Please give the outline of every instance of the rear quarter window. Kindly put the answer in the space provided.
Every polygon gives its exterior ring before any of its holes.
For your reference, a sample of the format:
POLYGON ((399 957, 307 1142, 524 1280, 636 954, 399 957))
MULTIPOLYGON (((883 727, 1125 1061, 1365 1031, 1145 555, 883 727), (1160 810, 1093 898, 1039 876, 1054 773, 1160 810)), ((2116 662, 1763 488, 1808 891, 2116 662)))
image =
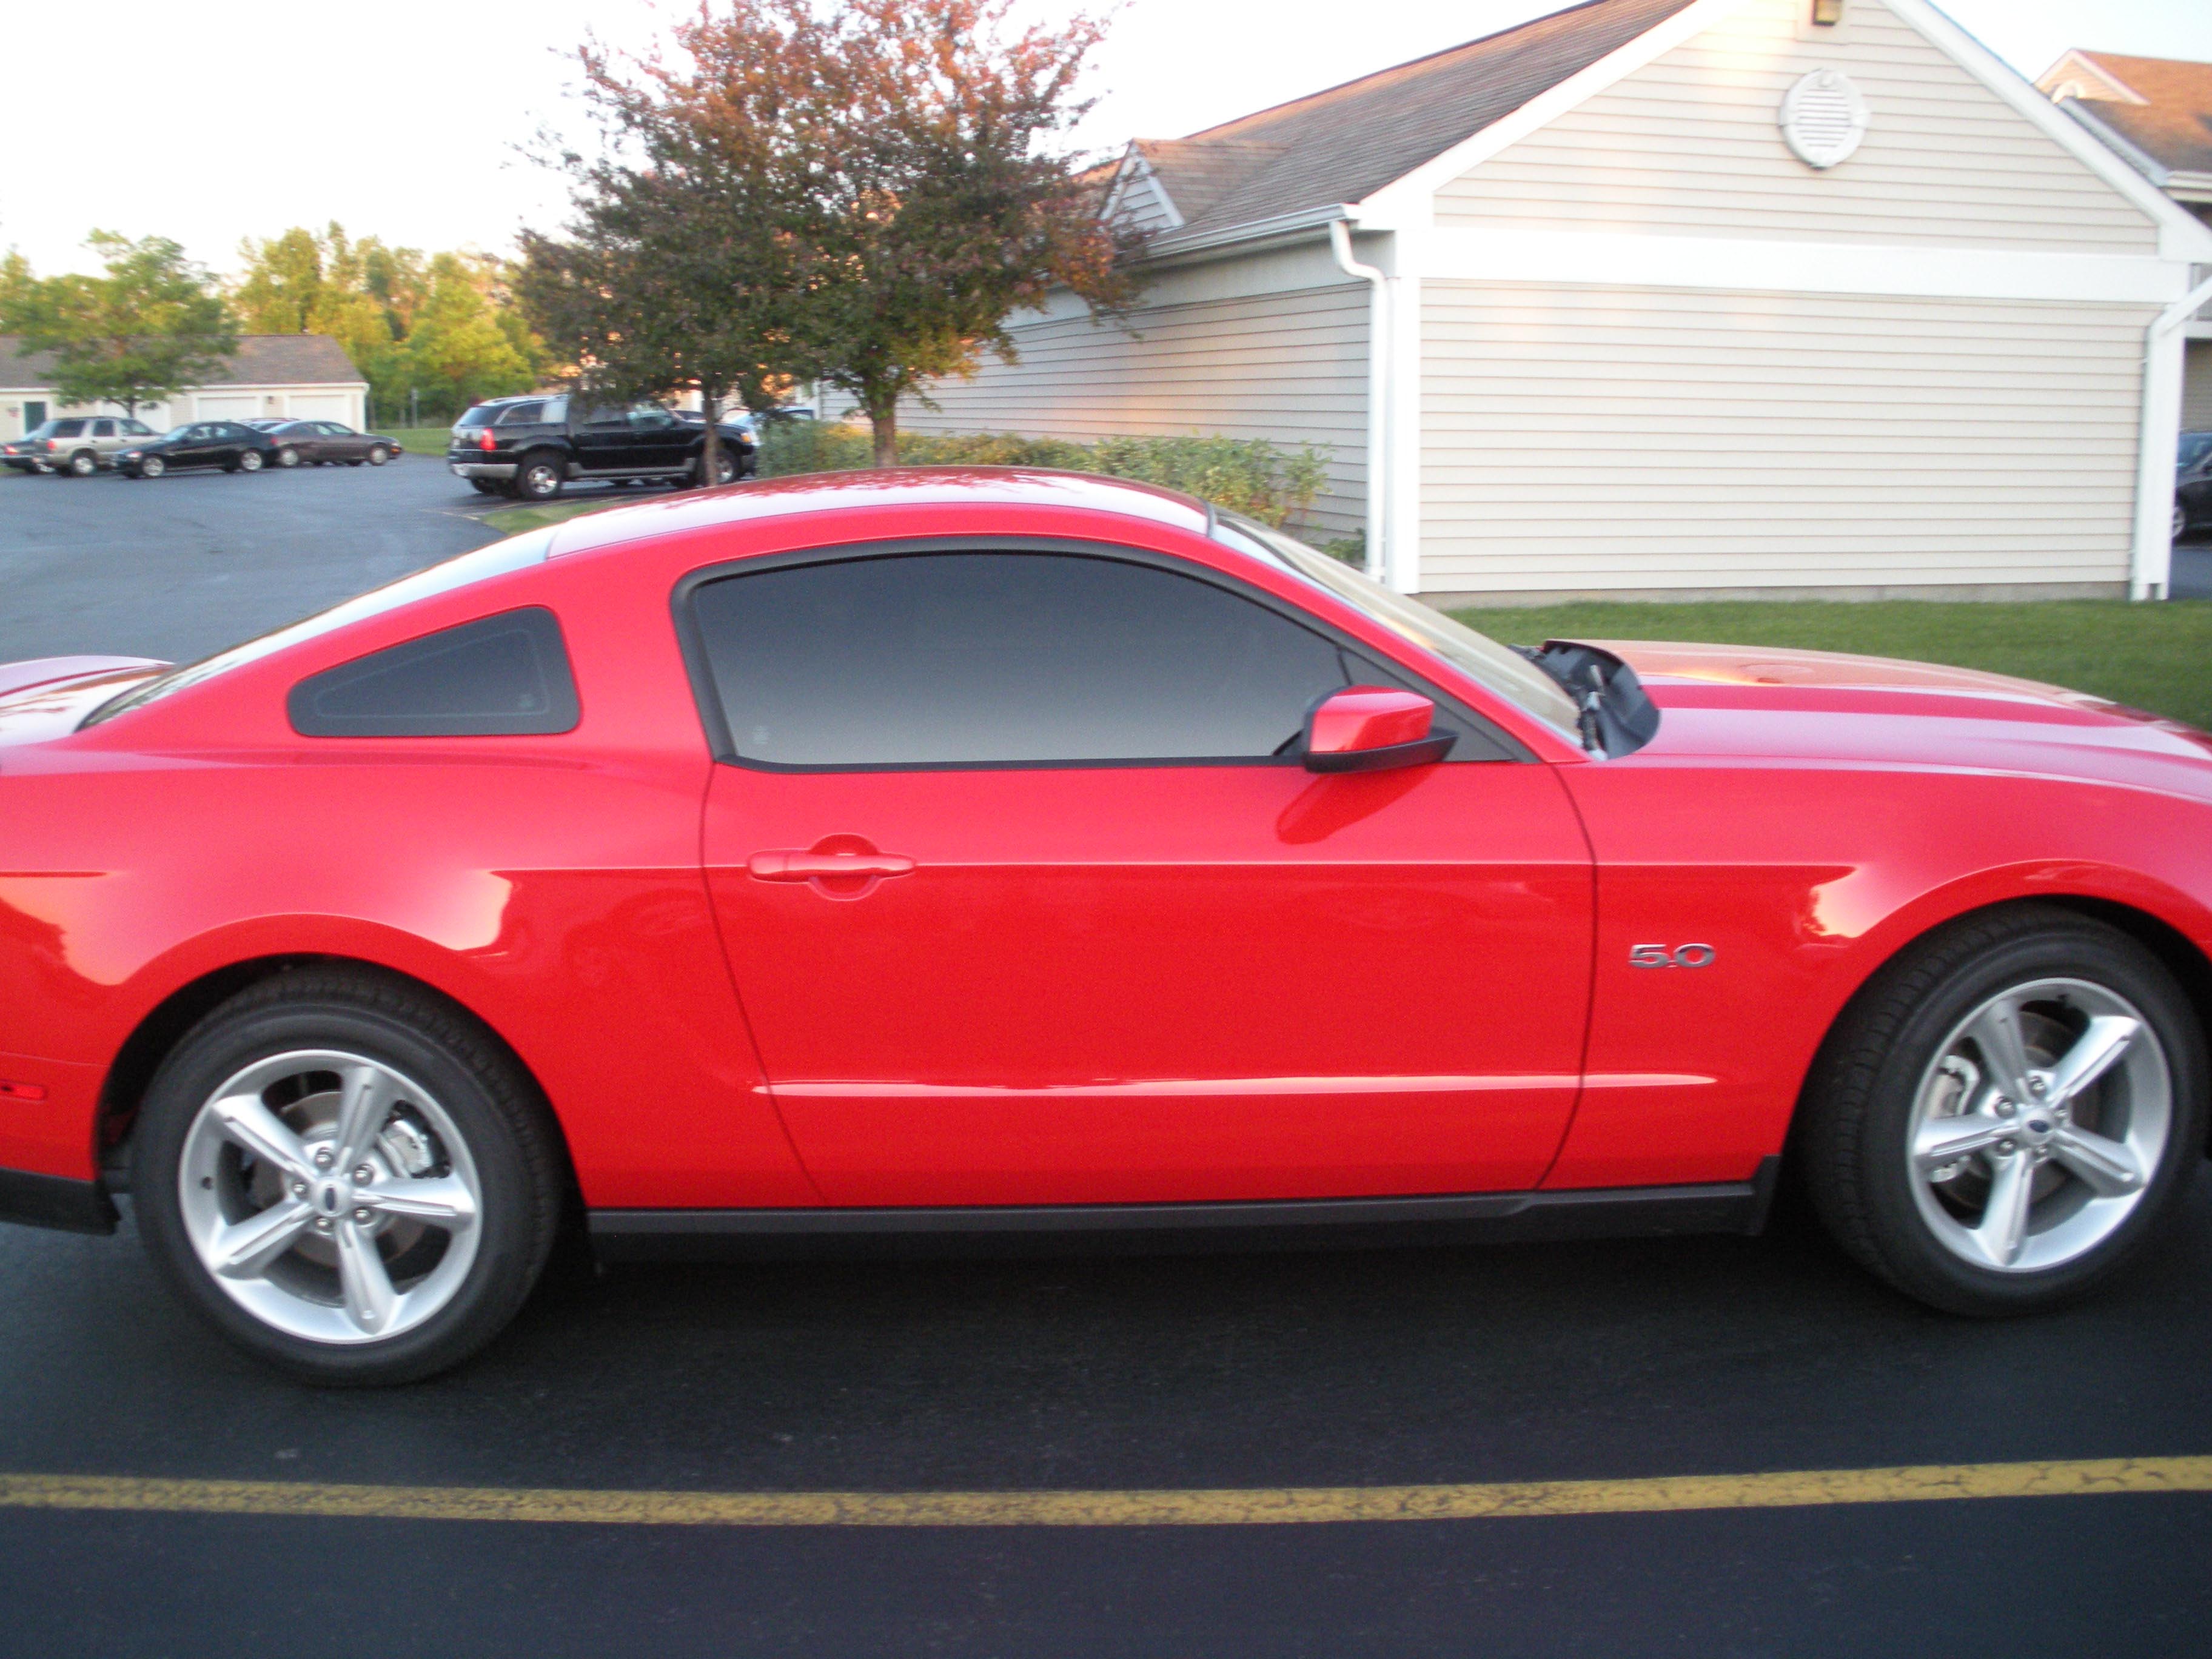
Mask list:
POLYGON ((527 606, 434 632, 324 671, 295 684, 287 701, 290 723, 300 735, 315 737, 394 737, 547 735, 572 731, 580 717, 579 702, 562 629, 551 610, 527 606))

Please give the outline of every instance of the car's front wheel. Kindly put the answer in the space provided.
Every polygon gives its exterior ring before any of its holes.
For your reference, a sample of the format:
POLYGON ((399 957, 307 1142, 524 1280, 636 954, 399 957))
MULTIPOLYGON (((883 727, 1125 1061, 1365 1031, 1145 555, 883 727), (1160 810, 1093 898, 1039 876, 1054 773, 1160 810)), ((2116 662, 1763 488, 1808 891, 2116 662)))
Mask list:
POLYGON ((2068 910, 2036 904, 1966 919, 1923 941, 1870 984, 1831 1036, 1809 1091, 1800 1145, 1807 1183, 1828 1229, 1861 1264, 1917 1299, 1953 1312, 1991 1316, 2034 1310, 2076 1297, 2118 1272, 2171 1218, 2204 1150, 2205 1044, 2188 1000, 2160 960, 2124 933, 2068 910))
POLYGON ((543 1110, 512 1060, 464 1015, 400 983, 335 969, 289 973, 242 994, 201 1022, 163 1064, 149 1091, 137 1129, 131 1184, 142 1229, 155 1263, 184 1297, 237 1344, 297 1376, 326 1384, 374 1384, 419 1379, 465 1359, 504 1328, 539 1276, 557 1227, 562 1182, 543 1110))
MULTIPOLYGON (((726 447, 718 450, 712 481, 715 485, 728 484, 738 476, 738 463, 726 447)), ((704 452, 693 464, 692 477, 695 485, 704 485, 708 481, 708 470, 704 452)))
POLYGON ((138 463, 137 471, 139 476, 150 479, 161 477, 167 471, 166 461, 157 455, 147 455, 138 463))
POLYGON ((2177 501, 2172 513, 2170 540, 2177 542, 2182 540, 2189 532, 2189 516, 2185 507, 2177 501))
POLYGON ((392 452, 386 447, 380 445, 370 447, 366 457, 371 466, 381 466, 386 464, 392 457, 392 452))

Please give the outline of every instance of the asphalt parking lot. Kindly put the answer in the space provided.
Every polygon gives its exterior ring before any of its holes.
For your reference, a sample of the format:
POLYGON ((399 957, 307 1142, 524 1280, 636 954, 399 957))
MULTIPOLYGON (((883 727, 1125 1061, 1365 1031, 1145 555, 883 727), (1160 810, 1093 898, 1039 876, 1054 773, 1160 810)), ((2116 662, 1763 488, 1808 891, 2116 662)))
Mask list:
POLYGON ((108 472, 87 480, 0 471, 0 660, 83 652, 188 660, 302 617, 343 599, 497 538, 473 516, 507 502, 475 494, 434 457, 404 456, 382 468, 333 466, 232 475, 209 470, 137 481, 108 472))
MULTIPOLYGON (((405 1390, 327 1394, 279 1381, 231 1351, 161 1292, 131 1229, 101 1240, 0 1228, 0 1655, 382 1654, 975 1656, 1884 1655, 2181 1655, 2207 1650, 2212 1493, 2193 1492, 1832 1503, 1442 1520, 1251 1521, 1286 1492, 2204 1455, 2212 1452, 2212 1174, 2201 1174, 2175 1243, 2112 1295, 2036 1321, 1979 1324, 1932 1314, 1869 1282, 1787 1202, 1767 1237, 1244 1257, 626 1268, 561 1275, 486 1357, 452 1376, 405 1390), (427 1518, 407 1512, 414 1488, 723 1494, 981 1494, 970 1524, 818 1524, 733 1525, 427 1518), (205 1513, 237 1491, 210 1481, 377 1489, 360 1513, 205 1513), (1115 1494, 1244 1493, 1241 1522, 1133 1525, 1115 1494), (1029 1525, 994 1494, 1100 1493, 1092 1524, 1029 1525), (48 1476, 106 1477, 100 1508, 53 1507, 48 1476)), ((0 478, 0 659, 74 650, 191 657, 487 539, 477 498, 424 457, 391 466, 155 482, 0 478)))

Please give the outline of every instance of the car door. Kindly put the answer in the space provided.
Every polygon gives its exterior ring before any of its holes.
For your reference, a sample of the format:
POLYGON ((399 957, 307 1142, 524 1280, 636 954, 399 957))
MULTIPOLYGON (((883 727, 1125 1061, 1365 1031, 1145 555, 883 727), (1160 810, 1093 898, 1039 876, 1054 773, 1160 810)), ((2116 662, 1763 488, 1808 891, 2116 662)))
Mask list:
POLYGON ((629 409, 615 406, 603 406, 586 410, 573 427, 573 441, 577 464, 586 476, 611 476, 636 463, 631 453, 632 438, 629 409))
POLYGON ((654 405, 638 405, 629 411, 633 464, 648 471, 665 473, 682 468, 689 462, 690 447, 695 441, 703 441, 702 428, 695 427, 666 410, 654 405))
POLYGON ((214 465, 217 459, 217 427, 201 422, 185 428, 179 441, 166 459, 171 468, 191 468, 214 465))
POLYGON ((365 437, 343 424, 331 422, 310 422, 315 434, 320 458, 334 461, 349 461, 365 459, 368 444, 365 437))
POLYGON ((1316 776, 1290 755, 1311 705, 1343 684, 1401 676, 1266 598, 1197 568, 1137 553, 988 550, 799 557, 699 583, 678 602, 723 756, 709 788, 702 847, 720 927, 779 1108, 809 1172, 833 1205, 1130 1202, 1507 1190, 1535 1185, 1561 1141, 1576 1097, 1589 994, 1593 872, 1583 836, 1558 777, 1468 716, 1450 760, 1392 773, 1316 776))

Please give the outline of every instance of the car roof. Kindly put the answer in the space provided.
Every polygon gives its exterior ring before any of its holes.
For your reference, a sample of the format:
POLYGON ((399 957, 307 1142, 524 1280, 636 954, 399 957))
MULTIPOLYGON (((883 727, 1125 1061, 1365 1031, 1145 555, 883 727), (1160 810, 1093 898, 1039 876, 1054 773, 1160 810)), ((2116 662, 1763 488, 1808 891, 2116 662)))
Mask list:
POLYGON ((552 558, 726 525, 757 522, 805 514, 868 508, 958 506, 1016 506, 1107 513, 1169 525, 1200 536, 1208 533, 1213 510, 1197 498, 1152 484, 1084 473, 1017 467, 950 466, 883 469, 797 475, 696 491, 584 516, 558 526, 546 556, 552 558))

